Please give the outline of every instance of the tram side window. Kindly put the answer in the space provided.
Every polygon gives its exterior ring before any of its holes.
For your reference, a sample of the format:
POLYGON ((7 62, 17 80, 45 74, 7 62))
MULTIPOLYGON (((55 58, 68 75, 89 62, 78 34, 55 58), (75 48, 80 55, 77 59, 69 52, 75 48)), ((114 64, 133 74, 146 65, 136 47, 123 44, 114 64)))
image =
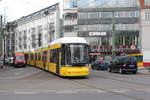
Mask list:
POLYGON ((34 60, 34 56, 35 55, 31 54, 31 60, 34 60))
POLYGON ((27 54, 25 54, 25 60, 27 61, 29 59, 29 55, 27 54))
POLYGON ((65 65, 65 50, 61 49, 61 64, 64 65, 65 65))
POLYGON ((47 51, 44 51, 42 54, 42 61, 47 61, 47 51))
POLYGON ((37 53, 35 53, 35 62, 37 59, 37 53))
POLYGON ((59 53, 58 49, 57 49, 50 51, 50 62, 55 63, 59 62, 58 61, 59 56, 58 58, 59 54, 59 53))
POLYGON ((51 50, 50 53, 50 62, 54 63, 52 62, 54 62, 54 57, 53 59, 54 55, 54 52, 53 54, 54 50, 51 50))
POLYGON ((41 61, 41 53, 38 53, 38 61, 41 61))

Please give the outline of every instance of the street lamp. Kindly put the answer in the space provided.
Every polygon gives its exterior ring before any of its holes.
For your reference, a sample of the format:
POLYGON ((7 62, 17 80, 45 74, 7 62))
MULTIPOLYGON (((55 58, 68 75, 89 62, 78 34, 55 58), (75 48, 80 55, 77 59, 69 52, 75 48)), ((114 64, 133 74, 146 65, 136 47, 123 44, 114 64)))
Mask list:
POLYGON ((114 10, 112 13, 112 40, 113 38, 112 45, 112 55, 113 59, 115 57, 115 53, 114 50, 115 52, 116 40, 115 27, 115 19, 114 10))

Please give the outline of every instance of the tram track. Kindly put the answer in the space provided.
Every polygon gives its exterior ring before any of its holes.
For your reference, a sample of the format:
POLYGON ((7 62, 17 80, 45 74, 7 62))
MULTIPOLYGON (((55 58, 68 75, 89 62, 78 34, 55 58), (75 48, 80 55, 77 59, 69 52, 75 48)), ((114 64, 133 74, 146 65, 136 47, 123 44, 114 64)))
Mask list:
POLYGON ((141 85, 146 86, 150 86, 150 84, 145 84, 131 81, 119 79, 113 78, 116 77, 116 76, 112 74, 110 75, 114 77, 112 78, 113 77, 109 77, 101 75, 93 74, 99 77, 101 77, 107 79, 111 79, 112 80, 124 82, 132 84, 140 85, 141 87, 141 85))
POLYGON ((117 92, 112 91, 114 90, 110 90, 103 88, 97 87, 88 83, 86 83, 76 80, 72 79, 68 79, 68 80, 83 86, 85 86, 89 88, 95 89, 101 91, 103 91, 117 95, 125 97, 136 100, 145 100, 142 98, 138 97, 125 94, 124 94, 117 92))

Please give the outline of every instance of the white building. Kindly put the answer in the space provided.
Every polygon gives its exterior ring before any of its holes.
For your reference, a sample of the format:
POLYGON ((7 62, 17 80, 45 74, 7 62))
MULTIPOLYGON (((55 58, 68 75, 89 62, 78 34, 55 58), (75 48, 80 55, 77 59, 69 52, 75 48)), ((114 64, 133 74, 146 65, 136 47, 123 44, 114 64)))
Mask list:
POLYGON ((149 35, 150 37, 150 0, 141 0, 141 27, 142 41, 142 46, 143 58, 144 62, 149 62, 150 64, 150 40, 149 35))
POLYGON ((16 21, 17 24, 15 38, 15 52, 21 52, 30 51, 37 48, 42 47, 49 45, 50 42, 60 37, 61 34, 60 29, 60 16, 59 3, 56 4, 51 6, 36 12, 31 14, 27 16, 25 16, 17 20, 16 21))

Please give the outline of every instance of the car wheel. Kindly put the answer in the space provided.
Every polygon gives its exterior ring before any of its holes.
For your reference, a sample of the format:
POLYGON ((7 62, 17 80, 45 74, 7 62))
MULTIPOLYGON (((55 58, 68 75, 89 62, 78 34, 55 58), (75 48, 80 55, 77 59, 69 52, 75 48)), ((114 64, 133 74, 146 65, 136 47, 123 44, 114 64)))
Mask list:
POLYGON ((120 74, 123 74, 124 72, 122 68, 120 68, 119 71, 120 74))
POLYGON ((108 72, 111 72, 111 68, 109 66, 108 68, 108 72))

